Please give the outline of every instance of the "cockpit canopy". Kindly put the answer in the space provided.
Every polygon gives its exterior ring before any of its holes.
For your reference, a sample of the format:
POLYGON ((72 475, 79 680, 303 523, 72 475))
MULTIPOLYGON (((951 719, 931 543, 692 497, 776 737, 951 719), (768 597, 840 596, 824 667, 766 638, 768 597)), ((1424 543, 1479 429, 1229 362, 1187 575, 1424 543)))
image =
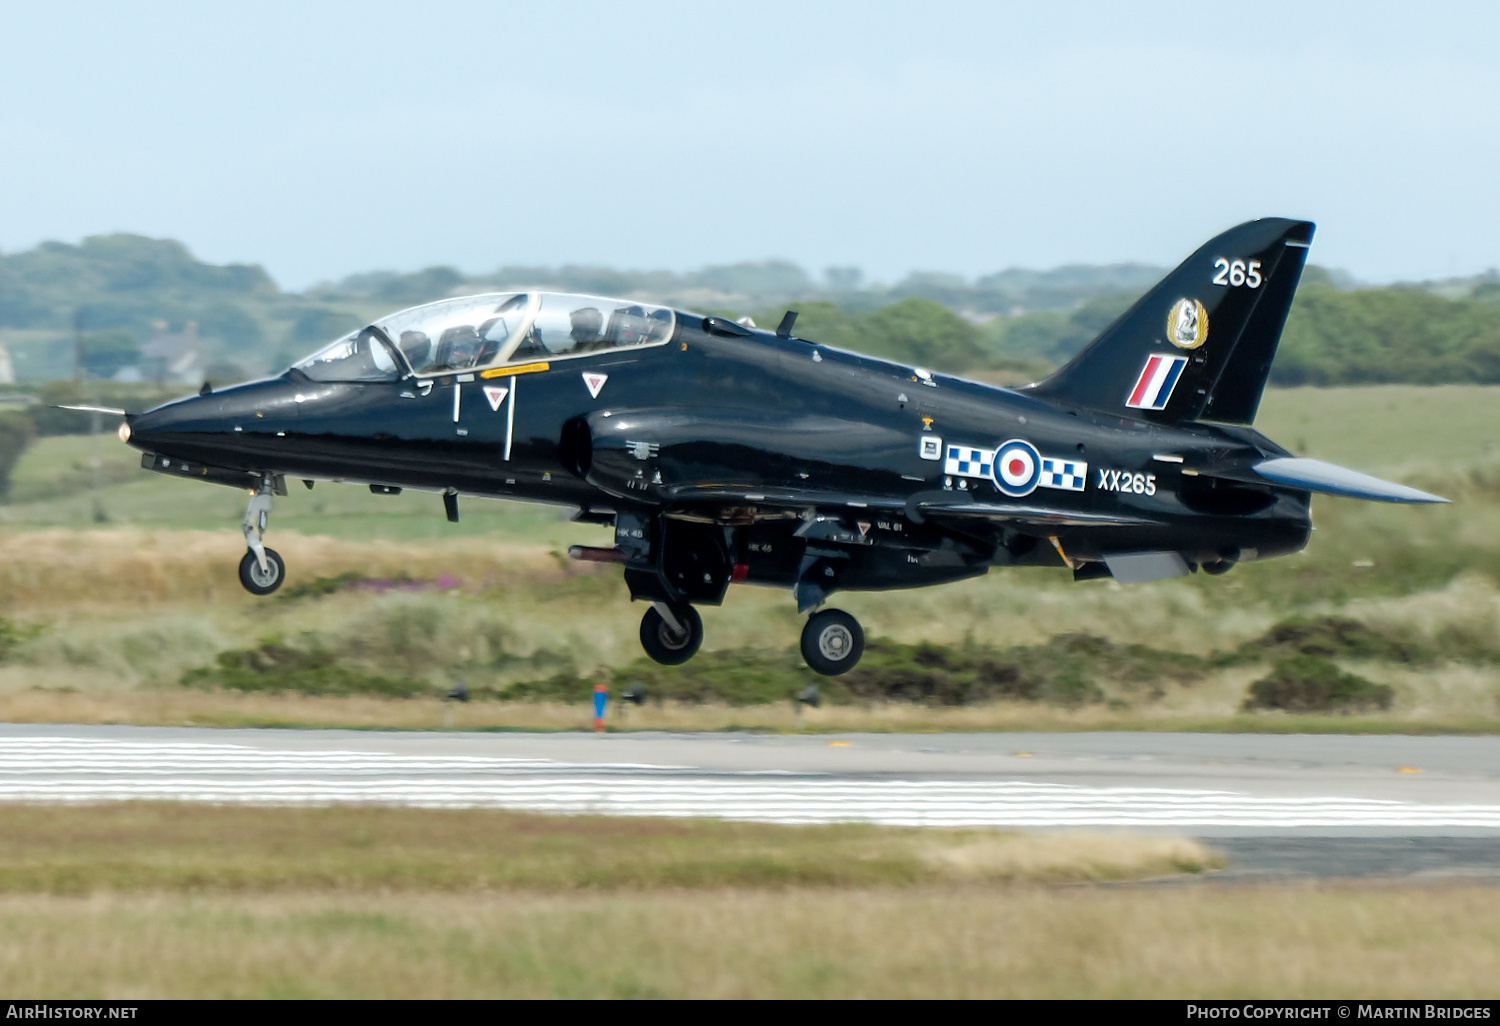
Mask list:
POLYGON ((665 344, 672 336, 676 317, 671 309, 633 301, 584 295, 543 292, 489 293, 439 301, 396 312, 333 342, 294 365, 294 369, 317 381, 395 381, 409 374, 428 375, 467 371, 495 366, 578 357, 629 347, 665 344))

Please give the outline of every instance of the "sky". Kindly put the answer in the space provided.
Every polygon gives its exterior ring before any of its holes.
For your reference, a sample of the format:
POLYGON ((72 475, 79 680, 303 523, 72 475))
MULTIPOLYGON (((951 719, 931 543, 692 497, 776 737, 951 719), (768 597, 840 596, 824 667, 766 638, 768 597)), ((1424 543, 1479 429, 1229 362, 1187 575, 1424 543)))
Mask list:
POLYGON ((976 276, 1006 268, 1131 261, 1171 266, 1220 230, 1257 216, 1305 217, 1319 223, 1311 260, 1373 283, 1472 274, 1500 264, 1500 59, 1500 5, 1488 2, 978 3, 806 0, 574 2, 258 2, 246 4, 0 0, 0 252, 117 231, 178 239, 207 261, 258 263, 290 290, 361 271, 447 265, 478 274, 506 265, 586 264, 679 270, 748 260, 789 259, 811 269, 858 265, 870 279, 892 281, 915 269, 976 276))

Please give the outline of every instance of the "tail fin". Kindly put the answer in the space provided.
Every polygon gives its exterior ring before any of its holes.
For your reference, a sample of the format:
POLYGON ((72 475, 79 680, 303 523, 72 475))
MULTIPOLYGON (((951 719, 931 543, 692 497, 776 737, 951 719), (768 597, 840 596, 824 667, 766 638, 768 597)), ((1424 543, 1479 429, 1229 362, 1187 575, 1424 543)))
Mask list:
POLYGON ((1024 391, 1053 402, 1115 412, 1167 425, 1197 419, 1249 424, 1253 421, 1314 231, 1312 222, 1264 218, 1230 229, 1203 246, 1146 294, 1063 368, 1024 391))

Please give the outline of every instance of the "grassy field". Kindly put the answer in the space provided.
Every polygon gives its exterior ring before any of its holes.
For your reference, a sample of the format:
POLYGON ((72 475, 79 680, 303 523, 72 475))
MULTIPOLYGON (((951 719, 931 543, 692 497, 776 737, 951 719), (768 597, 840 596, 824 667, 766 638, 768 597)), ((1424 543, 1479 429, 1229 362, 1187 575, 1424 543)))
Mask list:
MULTIPOLYGON (((266 641, 331 655, 341 666, 421 681, 437 696, 460 680, 478 693, 563 675, 627 679, 639 664, 638 617, 614 568, 570 563, 563 554, 569 543, 608 544, 607 530, 568 522, 547 507, 468 501, 460 525, 445 522, 436 495, 373 496, 361 488, 322 485, 278 500, 269 540, 289 561, 289 584, 269 601, 245 595, 235 578, 243 495, 231 489, 169 479, 137 470, 135 453, 114 440, 65 437, 42 439, 17 468, 13 500, 0 515, 0 718, 31 720, 566 728, 582 722, 579 710, 546 703, 474 702, 461 707, 436 700, 190 692, 178 686, 186 672, 266 641), (95 523, 87 483, 92 445, 101 455, 103 523, 95 523), (348 574, 405 586, 331 591, 333 580, 348 574)), ((1390 710, 1329 718, 1240 713, 1240 703, 1265 665, 1222 666, 1146 691, 1102 685, 1093 704, 1069 707, 1027 700, 958 707, 867 702, 799 712, 788 702, 757 707, 667 703, 627 711, 625 727, 812 729, 977 729, 1142 726, 1156 728, 1494 730, 1500 723, 1500 469, 1498 389, 1388 387, 1268 392, 1258 427, 1299 452, 1413 483, 1456 499, 1452 506, 1416 508, 1317 498, 1314 538, 1304 554, 1237 568, 1225 578, 1194 577, 1126 588, 1109 581, 1075 584, 1060 570, 997 570, 978 580, 913 591, 838 595, 836 604, 860 617, 869 636, 904 644, 1034 646, 1069 633, 1205 657, 1238 649, 1289 617, 1342 616, 1440 654, 1422 665, 1339 656, 1344 666, 1396 695, 1390 710)), ((722 608, 705 609, 706 652, 765 654, 789 664, 801 620, 782 591, 735 587, 722 608)), ((787 669, 788 696, 813 679, 801 670, 787 669)))
POLYGON ((1495 999, 1500 936, 1493 918, 1474 914, 1495 897, 1490 888, 1352 885, 1102 889, 956 885, 912 888, 735 888, 560 892, 533 891, 223 894, 0 895, 0 984, 10 992, 60 999, 249 998, 941 998, 1495 999))
POLYGON ((1485 386, 1427 386, 1385 385, 1368 387, 1267 389, 1254 427, 1296 454, 1337 462, 1371 473, 1400 477, 1439 469, 1466 470, 1478 464, 1492 464, 1500 460, 1500 388, 1485 386))
POLYGON ((269 808, 145 802, 81 806, 0 805, 0 895, 25 893, 315 891, 346 893, 514 890, 548 891, 796 887, 895 888, 941 885, 1133 880, 1204 871, 1223 862, 1197 841, 1164 837, 890 828, 858 824, 808 826, 597 816, 554 816, 496 811, 365 807, 269 808))
MULTIPOLYGON (((1217 856, 1191 841, 1123 835, 1041 835, 531 816, 483 810, 271 809, 128 804, 86 807, 0 807, 0 990, 67 998, 236 997, 1495 997, 1500 938, 1489 888, 1332 882, 1316 885, 1133 884, 1125 882, 1213 868, 1217 856)), ((103 488, 91 497, 90 439, 42 439, 18 467, 12 504, 0 507, 0 720, 501 729, 585 729, 587 707, 553 700, 444 702, 438 696, 458 680, 478 693, 554 678, 627 680, 639 665, 638 615, 614 569, 568 562, 566 544, 608 544, 608 533, 522 504, 465 502, 462 524, 447 524, 437 497, 322 485, 278 500, 270 540, 292 571, 283 594, 256 601, 238 587, 240 492, 143 473, 134 453, 108 437, 97 442, 103 488), (332 656, 340 668, 422 682, 418 698, 254 692, 182 686, 195 670, 265 642, 332 656), (391 586, 332 587, 348 573, 391 586)), ((1268 393, 1259 427, 1291 449, 1455 497, 1453 507, 1403 509, 1319 498, 1308 552, 1231 573, 1125 588, 1108 581, 1074 585, 1063 571, 1004 571, 941 589, 837 597, 877 639, 964 652, 975 646, 1040 646, 1069 633, 1194 657, 1198 670, 1131 685, 1100 665, 1091 701, 1004 700, 972 705, 863 701, 804 709, 791 703, 664 702, 610 712, 621 729, 902 730, 1173 729, 1371 732, 1500 730, 1500 422, 1496 388, 1370 388, 1268 393), (1338 654, 1339 666, 1394 690, 1390 709, 1335 715, 1241 711, 1248 688, 1275 656, 1240 656, 1288 618, 1339 616, 1418 654, 1406 659, 1338 654)), ((788 666, 801 620, 783 592, 735 588, 723 608, 705 610, 705 660, 760 652, 766 665, 788 666)), ((782 668, 787 695, 811 678, 782 668)))
POLYGON ((962 998, 1495 999, 1500 936, 1493 918, 1473 913, 1493 901, 1493 890, 1473 887, 1281 886, 1122 889, 982 888, 967 886, 909 889, 685 890, 552 894, 535 892, 227 895, 130 894, 0 896, 0 982, 9 992, 63 998, 675 998, 962 998))
MULTIPOLYGON (((141 469, 139 452, 122 444, 111 433, 99 436, 57 436, 38 439, 13 471, 9 505, 0 505, 0 530, 77 529, 137 525, 155 530, 228 532, 230 541, 243 548, 235 538, 247 498, 239 489, 173 478, 141 469), (95 495, 90 493, 95 458, 101 487, 95 495), (95 499, 106 517, 102 524, 95 519, 95 499)), ((596 543, 601 529, 571 525, 552 507, 496 501, 465 502, 459 524, 447 523, 439 495, 413 492, 377 497, 363 487, 320 484, 311 491, 292 481, 288 496, 275 500, 273 545, 282 532, 340 537, 358 541, 467 539, 487 535, 564 545, 581 530, 596 543)))
POLYGON ((1494 897, 1486 888, 1326 883, 1314 886, 1126 886, 1105 883, 1204 871, 1221 862, 1200 844, 1172 838, 895 829, 853 825, 796 827, 699 821, 540 816, 480 810, 226 808, 135 803, 76 807, 0 806, 0 989, 57 998, 313 997, 1345 997, 1494 997, 1500 924, 1472 911, 1494 897))

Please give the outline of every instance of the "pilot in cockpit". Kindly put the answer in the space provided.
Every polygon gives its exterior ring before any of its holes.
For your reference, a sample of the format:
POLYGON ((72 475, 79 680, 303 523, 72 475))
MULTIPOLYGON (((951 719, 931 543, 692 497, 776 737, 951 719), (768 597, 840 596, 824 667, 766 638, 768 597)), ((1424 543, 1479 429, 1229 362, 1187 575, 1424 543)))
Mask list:
POLYGON ((523 359, 550 356, 550 352, 542 340, 540 331, 534 323, 511 356, 512 359, 523 359))
POLYGON ((584 307, 570 313, 570 336, 573 342, 571 352, 584 352, 603 347, 602 329, 603 325, 603 315, 594 307, 584 307))
POLYGON ((611 316, 607 336, 611 345, 630 346, 642 343, 646 337, 646 317, 644 309, 636 304, 615 311, 611 316))
POLYGON ((658 308, 652 311, 648 319, 648 341, 655 342, 665 341, 670 333, 672 316, 668 310, 658 308))
POLYGON ((440 340, 438 357, 441 369, 461 370, 473 366, 479 354, 481 343, 478 333, 472 325, 459 325, 445 330, 440 340))
POLYGON ((432 354, 432 347, 430 339, 426 333, 414 330, 402 331, 399 338, 399 347, 406 357, 412 368, 419 372, 425 369, 429 358, 432 354))

